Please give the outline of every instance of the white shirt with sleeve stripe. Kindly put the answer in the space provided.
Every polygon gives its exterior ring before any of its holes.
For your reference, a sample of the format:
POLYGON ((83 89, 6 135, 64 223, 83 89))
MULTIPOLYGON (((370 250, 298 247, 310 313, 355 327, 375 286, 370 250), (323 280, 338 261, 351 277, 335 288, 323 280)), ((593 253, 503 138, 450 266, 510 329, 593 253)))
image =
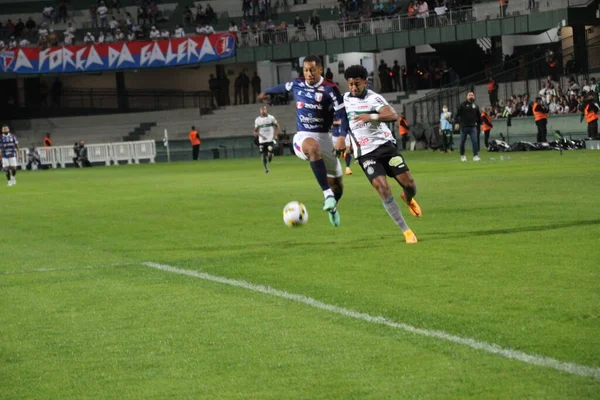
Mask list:
POLYGON ((256 118, 255 123, 255 128, 258 128, 259 139, 259 143, 263 143, 272 142, 274 139, 275 127, 278 123, 274 116, 269 113, 266 117, 260 116, 256 118))
POLYGON ((375 150, 379 147, 389 142, 396 144, 396 142, 390 130, 384 122, 372 122, 364 124, 354 120, 354 117, 361 114, 376 114, 383 108, 389 105, 384 97, 367 88, 367 92, 361 96, 355 97, 351 96, 349 92, 345 93, 344 98, 344 104, 348 118, 350 129, 346 139, 348 144, 352 145, 355 158, 363 156, 375 150))

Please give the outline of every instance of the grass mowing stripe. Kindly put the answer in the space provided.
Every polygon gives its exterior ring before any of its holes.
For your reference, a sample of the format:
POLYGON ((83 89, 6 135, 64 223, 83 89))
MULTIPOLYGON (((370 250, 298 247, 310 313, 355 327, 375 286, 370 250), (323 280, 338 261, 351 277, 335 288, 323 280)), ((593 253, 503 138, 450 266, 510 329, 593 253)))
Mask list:
POLYGON ((72 270, 78 270, 91 269, 104 268, 119 267, 129 265, 135 265, 133 264, 114 263, 112 264, 101 265, 91 266, 67 267, 49 268, 39 268, 27 270, 0 271, 0 275, 8 275, 23 274, 39 272, 67 271, 72 270))
POLYGON ((241 288, 298 302, 323 310, 372 323, 384 325, 418 335, 435 338, 467 346, 506 358, 520 361, 529 364, 553 369, 575 375, 600 379, 600 368, 596 368, 562 361, 553 358, 530 354, 473 339, 452 335, 443 331, 431 330, 416 327, 402 323, 394 322, 380 316, 375 316, 328 304, 306 296, 290 293, 262 285, 256 285, 245 281, 216 276, 192 270, 182 269, 168 265, 151 262, 143 262, 145 266, 167 272, 188 276, 241 288))

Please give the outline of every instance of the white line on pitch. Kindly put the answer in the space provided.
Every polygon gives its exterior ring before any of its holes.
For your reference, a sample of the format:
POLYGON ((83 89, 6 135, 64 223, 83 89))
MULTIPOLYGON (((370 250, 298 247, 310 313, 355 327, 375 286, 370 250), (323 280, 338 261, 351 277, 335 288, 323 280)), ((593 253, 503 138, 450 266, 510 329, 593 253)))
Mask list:
POLYGON ((505 358, 517 360, 525 363, 549 368, 575 375, 600 379, 600 368, 596 368, 562 361, 553 358, 526 353, 473 339, 453 335, 443 331, 418 328, 404 323, 394 322, 380 316, 375 316, 328 304, 306 296, 286 292, 262 285, 257 285, 241 280, 236 280, 212 275, 192 270, 181 269, 176 267, 152 262, 146 262, 142 265, 156 269, 177 274, 198 278, 209 281, 216 282, 298 302, 323 310, 372 323, 384 325, 419 335, 434 338, 459 344, 500 356, 505 358))
POLYGON ((25 270, 26 269, 21 270, 7 271, 0 271, 0 275, 8 275, 23 274, 39 272, 67 271, 73 270, 96 269, 103 268, 118 267, 128 265, 134 265, 134 263, 129 264, 119 263, 113 263, 115 264, 110 264, 91 266, 66 267, 48 268, 40 268, 25 270))

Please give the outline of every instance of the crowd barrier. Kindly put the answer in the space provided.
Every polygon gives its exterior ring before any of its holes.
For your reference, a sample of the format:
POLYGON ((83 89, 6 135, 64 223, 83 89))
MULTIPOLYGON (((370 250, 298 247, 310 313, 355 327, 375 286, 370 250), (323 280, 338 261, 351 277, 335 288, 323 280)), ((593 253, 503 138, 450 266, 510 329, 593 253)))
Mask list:
MULTIPOLYGON (((103 163, 107 166, 114 165, 119 165, 119 162, 125 162, 128 164, 139 164, 141 160, 149 160, 150 163, 154 163, 156 156, 156 145, 154 141, 138 141, 136 142, 128 142, 101 144, 92 144, 86 145, 88 156, 88 160, 92 163, 103 163)), ((65 168, 70 164, 74 165, 76 161, 73 146, 55 146, 57 147, 37 148, 41 161, 43 165, 50 165, 54 168, 60 167, 65 168)), ((20 150, 20 156, 19 163, 22 169, 27 166, 29 149, 25 148, 20 150)))

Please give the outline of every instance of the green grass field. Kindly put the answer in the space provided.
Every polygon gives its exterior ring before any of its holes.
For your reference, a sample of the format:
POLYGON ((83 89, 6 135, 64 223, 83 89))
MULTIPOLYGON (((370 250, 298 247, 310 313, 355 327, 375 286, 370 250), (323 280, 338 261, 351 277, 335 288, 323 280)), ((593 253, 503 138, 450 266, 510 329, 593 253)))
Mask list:
POLYGON ((18 173, 16 187, 0 186, 3 238, 0 255, 0 398, 55 399, 84 398, 303 399, 600 399, 600 152, 578 151, 510 154, 510 160, 492 162, 486 152, 481 163, 460 164, 457 155, 422 152, 405 154, 419 188, 417 198, 425 214, 417 221, 401 203, 402 211, 421 243, 407 246, 356 163, 353 176, 345 178, 346 191, 340 205, 342 226, 334 229, 320 210, 322 195, 307 164, 292 157, 277 158, 266 176, 258 159, 93 168, 18 173), (597 376, 584 376, 499 356, 482 350, 330 312, 290 300, 144 266, 149 261, 270 287, 355 311, 428 330, 436 330, 540 357, 547 357, 591 368, 597 376), (291 199, 305 202, 311 218, 306 226, 292 230, 283 224, 280 210, 291 199))

